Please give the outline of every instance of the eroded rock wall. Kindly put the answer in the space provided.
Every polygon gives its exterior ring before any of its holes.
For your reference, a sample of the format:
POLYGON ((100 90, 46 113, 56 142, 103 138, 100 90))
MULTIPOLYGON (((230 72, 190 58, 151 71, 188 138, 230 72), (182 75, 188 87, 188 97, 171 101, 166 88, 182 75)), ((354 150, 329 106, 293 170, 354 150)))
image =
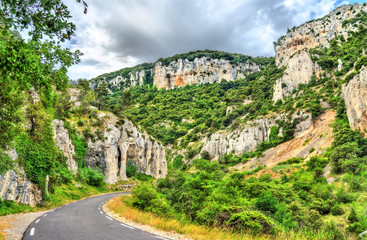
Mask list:
MULTIPOLYGON (((273 118, 262 118, 247 123, 243 126, 241 126, 232 131, 220 131, 215 133, 208 139, 205 142, 200 152, 207 151, 211 159, 217 159, 226 154, 233 153, 237 155, 240 155, 246 152, 254 151, 261 142, 269 141, 270 130, 273 126, 277 126, 277 120, 284 119, 286 115, 280 115, 273 118)), ((294 134, 294 136, 297 136, 310 127, 313 123, 311 114, 302 112, 299 115, 295 114, 292 117, 293 119, 298 118, 300 122, 296 127, 294 134)), ((279 135, 282 134, 281 128, 279 135)))
POLYGON ((117 117, 111 114, 108 114, 100 117, 105 119, 104 133, 105 139, 96 141, 96 142, 89 141, 88 145, 89 149, 86 156, 86 165, 89 167, 100 167, 106 177, 106 182, 110 183, 114 183, 120 180, 126 180, 126 165, 127 161, 131 161, 138 167, 138 171, 152 176, 156 178, 164 177, 167 173, 167 167, 165 151, 163 146, 136 127, 130 121, 126 120, 122 126, 117 126, 116 124, 118 120, 117 117))
POLYGON ((54 119, 52 123, 53 131, 53 136, 57 146, 58 146, 61 151, 63 151, 64 155, 67 159, 67 161, 68 169, 74 173, 72 174, 76 174, 78 170, 78 165, 74 158, 75 150, 74 145, 73 145, 69 136, 68 130, 64 127, 64 123, 62 120, 54 119))
MULTIPOLYGON (((42 191, 36 185, 32 183, 27 179, 25 174, 22 169, 17 169, 13 170, 9 170, 4 174, 0 176, 0 198, 4 200, 12 200, 16 202, 29 205, 34 206, 43 201, 42 195, 42 191)), ((17 160, 17 153, 13 150, 8 152, 9 156, 14 160, 17 160)))
POLYGON ((260 67, 254 63, 250 62, 238 64, 240 65, 231 64, 229 60, 221 59, 208 59, 206 57, 196 58, 192 61, 185 59, 179 59, 170 63, 167 67, 158 62, 154 68, 154 84, 158 89, 162 88, 171 89, 191 84, 198 84, 219 82, 223 79, 229 81, 233 81, 240 78, 245 78, 245 74, 260 71, 260 67))
POLYGON ((342 34, 346 39, 349 31, 356 31, 357 27, 353 25, 349 25, 343 28, 343 21, 353 18, 361 11, 367 11, 367 6, 355 4, 353 6, 347 5, 337 8, 329 14, 322 18, 305 23, 293 30, 289 30, 287 34, 278 39, 274 46, 276 54, 275 58, 277 66, 280 67, 286 66, 285 74, 282 78, 277 80, 274 86, 274 91, 273 100, 276 101, 292 93, 293 89, 297 88, 298 84, 309 82, 314 73, 317 77, 323 71, 317 64, 313 63, 309 54, 309 50, 318 46, 330 47, 329 41, 342 34))
POLYGON ((357 75, 343 88, 342 95, 345 101, 346 108, 347 110, 347 114, 350 125, 352 129, 357 129, 366 133, 367 131, 367 68, 363 67, 358 75, 357 75))

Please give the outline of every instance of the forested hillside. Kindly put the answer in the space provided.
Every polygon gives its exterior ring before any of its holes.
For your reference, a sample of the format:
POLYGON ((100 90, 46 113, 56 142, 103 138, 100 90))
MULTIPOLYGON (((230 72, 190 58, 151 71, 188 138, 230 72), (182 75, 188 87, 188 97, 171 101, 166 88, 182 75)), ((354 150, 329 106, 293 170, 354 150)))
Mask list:
MULTIPOLYGON (((159 179, 155 185, 140 185, 133 192, 132 198, 124 200, 127 205, 152 212, 161 217, 179 219, 210 227, 222 228, 240 234, 247 231, 256 236, 283 236, 284 232, 291 231, 295 239, 354 239, 367 229, 366 207, 365 200, 367 183, 365 179, 366 171, 367 142, 361 132, 367 127, 361 123, 365 119, 359 115, 362 105, 355 105, 354 101, 365 102, 360 95, 364 91, 366 66, 365 56, 367 27, 365 5, 338 8, 329 15, 300 27, 305 28, 325 22, 343 28, 326 43, 310 47, 305 43, 293 46, 298 50, 291 56, 287 56, 291 65, 270 62, 260 71, 246 74, 243 79, 209 84, 189 85, 171 90, 161 89, 149 85, 133 87, 121 92, 117 91, 110 95, 108 104, 117 115, 128 117, 165 145, 168 152, 169 171, 166 178, 159 179), (313 122, 320 121, 325 116, 334 116, 331 134, 332 142, 326 150, 316 144, 331 136, 314 136, 320 140, 306 137, 302 146, 307 146, 311 140, 317 143, 306 151, 300 149, 294 156, 269 167, 262 158, 265 151, 301 135, 305 128, 313 128, 313 122), (313 63, 309 77, 290 89, 289 83, 295 75, 288 75, 292 64, 298 60, 313 63), (250 138, 246 131, 255 131, 255 138, 261 136, 261 124, 265 124, 265 139, 258 142, 253 148, 240 152, 236 146, 232 147, 230 139, 250 138), (278 83, 283 89, 283 97, 274 101, 274 94, 278 83), (214 152, 213 147, 234 149, 230 151, 214 152), (349 89, 357 84, 363 90, 353 93, 349 89), (323 115, 324 111, 337 113, 323 115), (339 21, 329 23, 334 17, 339 21)), ((246 147, 246 143, 236 140, 233 144, 246 147)), ((301 78, 309 74, 306 69, 301 69, 301 78)), ((293 28, 293 35, 298 36, 297 28, 293 28)))
POLYGON ((316 19, 291 29, 274 43, 276 58, 257 57, 207 50, 189 52, 105 74, 89 80, 81 79, 74 84, 68 82, 67 67, 79 62, 80 52, 61 47, 60 43, 71 38, 75 30, 66 7, 60 0, 51 2, 24 3, 21 7, 11 1, 1 1, 0 71, 0 215, 48 208, 93 194, 124 189, 136 185, 131 196, 118 201, 126 207, 139 209, 141 214, 152 213, 164 226, 176 221, 183 233, 194 239, 202 239, 185 231, 189 228, 203 228, 206 232, 214 231, 235 239, 364 239, 367 226, 367 141, 365 137, 367 126, 367 56, 367 4, 342 6, 320 19, 316 19), (30 40, 23 40, 19 31, 31 26, 30 40), (28 18, 27 14, 37 9, 39 19, 28 18))

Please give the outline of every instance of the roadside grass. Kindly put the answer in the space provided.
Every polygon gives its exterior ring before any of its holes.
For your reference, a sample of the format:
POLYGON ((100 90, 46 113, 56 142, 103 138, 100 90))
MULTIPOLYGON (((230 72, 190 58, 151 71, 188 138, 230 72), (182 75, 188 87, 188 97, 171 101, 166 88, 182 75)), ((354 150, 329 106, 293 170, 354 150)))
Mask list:
POLYGON ((0 240, 5 240, 6 238, 6 234, 5 230, 8 229, 9 225, 9 221, 10 222, 13 220, 11 219, 7 219, 7 221, 1 220, 0 221, 0 240))
POLYGON ((98 187, 92 186, 78 182, 80 187, 78 187, 73 183, 68 184, 64 184, 54 187, 49 193, 45 200, 44 204, 42 204, 32 207, 28 205, 17 203, 13 201, 4 201, 0 199, 0 216, 3 216, 11 214, 33 212, 42 211, 60 206, 73 201, 78 200, 92 196, 106 193, 115 191, 109 190, 107 186, 102 187, 98 187))
POLYGON ((175 232, 184 235, 189 238, 197 240, 212 240, 216 239, 227 240, 236 239, 241 240, 260 239, 258 240, 273 239, 281 239, 298 240, 303 239, 314 240, 324 240, 333 238, 332 234, 327 232, 301 231, 298 232, 293 230, 289 231, 282 230, 274 235, 255 235, 248 232, 246 233, 237 233, 221 229, 202 226, 191 223, 181 221, 174 219, 167 219, 160 217, 148 212, 144 212, 127 205, 126 202, 130 200, 132 196, 120 196, 122 197, 117 197, 107 202, 106 207, 118 215, 131 221, 145 225, 149 225, 157 229, 169 232, 175 232))
POLYGON ((45 206, 46 208, 50 208, 57 207, 75 200, 80 200, 87 197, 94 195, 105 194, 103 193, 113 192, 106 187, 107 186, 101 187, 97 187, 88 185, 86 184, 78 183, 76 184, 64 184, 54 187, 50 192, 48 197, 46 197, 46 201, 45 206), (76 185, 78 184, 79 186, 76 185))

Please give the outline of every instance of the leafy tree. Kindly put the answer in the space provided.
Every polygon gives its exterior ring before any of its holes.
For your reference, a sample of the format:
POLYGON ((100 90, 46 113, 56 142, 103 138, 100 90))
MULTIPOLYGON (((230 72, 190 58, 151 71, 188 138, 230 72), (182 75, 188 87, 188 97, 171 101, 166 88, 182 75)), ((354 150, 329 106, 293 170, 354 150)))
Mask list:
POLYGON ((106 81, 101 81, 98 86, 95 90, 96 95, 97 99, 96 98, 97 105, 99 109, 99 110, 104 109, 106 108, 107 104, 107 96, 109 93, 108 86, 106 81))
POLYGON ((358 147, 357 143, 353 142, 351 143, 347 143, 340 146, 335 147, 329 154, 329 158, 332 164, 333 170, 336 173, 340 173, 344 171, 345 170, 343 167, 343 162, 347 160, 357 161, 357 157, 360 153, 360 149, 358 147))
POLYGON ((68 81, 66 74, 66 68, 78 62, 81 54, 79 51, 73 52, 67 49, 62 48, 59 43, 68 39, 72 36, 75 30, 75 25, 68 21, 71 17, 65 4, 60 0, 42 1, 43 0, 28 1, 18 0, 14 1, 8 0, 0 1, 0 105, 2 106, 0 112, 0 148, 6 148, 12 141, 19 132, 19 126, 21 121, 22 91, 33 88, 42 92, 45 98, 46 106, 50 106, 51 94, 51 85, 56 85, 59 89, 65 87, 68 81), (10 29, 29 29, 29 33, 32 39, 27 42, 19 37, 21 36, 10 29), (46 36, 51 39, 41 41, 46 36))

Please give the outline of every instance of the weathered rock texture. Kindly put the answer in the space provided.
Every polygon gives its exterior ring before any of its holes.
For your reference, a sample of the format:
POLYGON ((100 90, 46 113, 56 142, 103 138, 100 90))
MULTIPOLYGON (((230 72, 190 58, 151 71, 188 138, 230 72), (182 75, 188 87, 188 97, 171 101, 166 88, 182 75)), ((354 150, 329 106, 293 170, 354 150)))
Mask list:
MULTIPOLYGON (((263 157, 255 158, 245 164, 241 164, 235 167, 241 170, 246 170, 253 169, 259 166, 265 166, 270 167, 274 166, 280 162, 282 162, 294 157, 299 157, 308 158, 314 155, 319 155, 323 153, 328 147, 330 147, 334 139, 333 132, 331 125, 335 118, 335 111, 331 110, 327 110, 313 121, 312 120, 310 125, 296 136, 295 138, 287 142, 281 144, 264 152, 263 157), (309 151, 313 148, 313 151, 309 151)), ((305 128, 307 125, 304 125, 305 128)))
POLYGON ((360 73, 353 78, 343 89, 342 95, 345 101, 347 112, 348 118, 351 128, 355 129, 359 129, 360 131, 367 132, 367 68, 363 67, 360 73))
MULTIPOLYGON (((250 152, 255 150, 259 143, 266 141, 269 141, 269 137, 270 131, 273 126, 277 126, 276 120, 280 119, 284 119, 285 116, 281 115, 275 118, 263 118, 259 119, 249 122, 245 125, 237 128, 233 131, 221 131, 213 134, 209 139, 205 140, 201 152, 206 151, 208 152, 211 159, 217 159, 223 155, 228 154, 232 152, 236 154, 236 155, 240 155, 245 152, 250 152)), ((293 119, 298 118, 301 122, 296 126, 296 130, 294 134, 296 136, 300 135, 303 131, 309 128, 312 124, 312 119, 311 114, 303 112, 298 116, 295 113, 292 117, 293 119)), ((281 135, 281 131, 279 134, 281 135)))
POLYGON ((354 6, 347 5, 337 8, 329 14, 322 18, 308 22, 290 31, 284 36, 278 39, 274 46, 276 54, 276 63, 278 67, 286 66, 285 75, 275 83, 273 99, 275 101, 289 95, 300 83, 308 83, 314 73, 317 77, 321 73, 321 69, 317 64, 313 63, 309 54, 309 50, 318 46, 328 47, 330 46, 329 41, 333 39, 338 35, 342 35, 346 38, 348 35, 348 31, 354 31, 358 29, 355 26, 351 25, 345 27, 341 26, 343 21, 355 17, 359 12, 367 10, 367 6, 355 4, 354 6))
MULTIPOLYGON (((111 79, 107 80, 109 90, 117 90, 121 88, 121 86, 124 88, 128 88, 132 86, 140 86, 144 85, 144 83, 147 77, 147 73, 150 73, 154 70, 152 69, 148 70, 143 70, 135 72, 131 72, 126 76, 118 75, 115 77, 111 79)), ((94 89, 98 86, 99 81, 92 81, 90 85, 91 88, 94 89)))
POLYGON ((96 141, 96 142, 88 141, 89 149, 86 158, 86 164, 90 167, 98 167, 102 168, 105 176, 108 183, 114 183, 118 181, 127 179, 126 174, 126 165, 127 161, 131 161, 138 167, 138 171, 152 176, 156 178, 164 177, 167 173, 167 165, 164 147, 145 133, 142 132, 129 121, 125 119, 125 123, 121 126, 116 126, 117 118, 111 114, 103 114, 98 117, 105 118, 104 129, 104 133, 105 139, 96 141))
POLYGON ((96 88, 101 79, 107 81, 109 90, 114 91, 114 90, 127 89, 132 86, 141 86, 145 84, 147 79, 152 79, 154 85, 160 88, 172 89, 190 84, 198 84, 219 82, 223 79, 231 81, 241 78, 245 78, 245 74, 260 71, 260 66, 249 60, 247 63, 233 64, 228 60, 222 59, 209 59, 205 56, 200 58, 196 58, 192 61, 185 59, 180 59, 171 62, 167 65, 163 65, 161 62, 157 62, 154 67, 148 69, 117 76, 111 79, 106 79, 106 77, 92 80, 91 84, 91 88, 96 88))
MULTIPOLYGON (((0 198, 4 200, 12 200, 16 202, 29 205, 34 206, 42 201, 42 191, 35 185, 28 180, 23 170, 20 169, 13 170, 7 171, 4 175, 0 175, 0 198)), ((9 155, 14 161, 17 157, 16 152, 14 151, 9 151, 9 155)))
POLYGON ((251 73, 259 71, 261 67, 251 62, 243 63, 236 65, 231 64, 229 60, 219 59, 208 59, 205 57, 200 58, 196 58, 192 61, 185 59, 179 59, 170 63, 168 66, 164 66, 159 61, 154 68, 154 83, 159 89, 162 88, 171 89, 177 87, 184 86, 188 84, 198 84, 219 82, 223 79, 230 81, 241 78, 245 78, 245 73, 251 73))
POLYGON ((68 130, 64 127, 64 123, 62 120, 54 119, 52 123, 54 139, 56 143, 56 144, 64 154, 67 159, 67 161, 68 169, 72 171, 74 175, 75 174, 76 174, 78 169, 78 165, 74 158, 75 150, 73 145, 69 136, 68 130))
POLYGON ((75 88, 69 88, 68 87, 67 92, 70 96, 70 100, 73 104, 76 107, 80 106, 81 103, 79 99, 81 93, 81 89, 75 88))

